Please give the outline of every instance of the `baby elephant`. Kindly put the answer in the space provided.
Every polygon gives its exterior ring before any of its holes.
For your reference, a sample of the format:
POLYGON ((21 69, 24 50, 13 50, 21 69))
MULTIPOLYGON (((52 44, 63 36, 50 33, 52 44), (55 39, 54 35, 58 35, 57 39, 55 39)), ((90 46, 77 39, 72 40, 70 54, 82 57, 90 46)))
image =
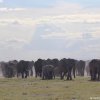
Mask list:
POLYGON ((42 67, 42 78, 43 80, 48 79, 53 79, 53 76, 55 79, 54 70, 54 66, 50 65, 46 65, 42 67))

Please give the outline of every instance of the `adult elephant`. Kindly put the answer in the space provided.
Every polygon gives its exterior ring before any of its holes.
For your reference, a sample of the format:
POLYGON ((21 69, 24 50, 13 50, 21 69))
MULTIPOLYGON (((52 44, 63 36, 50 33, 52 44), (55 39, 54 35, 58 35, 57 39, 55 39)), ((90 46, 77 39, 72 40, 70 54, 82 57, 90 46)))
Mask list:
POLYGON ((42 68, 44 61, 45 60, 39 59, 34 63, 35 71, 35 77, 39 77, 37 76, 41 77, 42 75, 42 68))
POLYGON ((63 79, 65 75, 67 76, 67 80, 72 80, 72 74, 71 74, 73 70, 74 79, 75 77, 75 68, 76 60, 72 59, 68 59, 64 58, 60 60, 60 64, 59 69, 61 79, 63 79))
POLYGON ((28 67, 28 76, 33 76, 34 72, 34 67, 33 69, 34 65, 34 61, 29 61, 28 64, 29 62, 28 67))
POLYGON ((96 59, 93 59, 89 64, 90 72, 92 82, 93 81, 98 80, 99 82, 100 78, 100 60, 96 59))
POLYGON ((76 74, 79 76, 84 76, 85 66, 85 61, 81 60, 79 61, 77 61, 76 66, 76 74))
POLYGON ((22 60, 18 62, 17 67, 17 76, 18 78, 21 73, 22 78, 27 78, 29 76, 29 72, 30 70, 32 75, 32 69, 33 65, 29 63, 33 63, 33 60, 32 62, 28 61, 26 61, 22 60))
POLYGON ((1 69, 3 76, 4 77, 9 78, 13 77, 12 73, 12 69, 10 67, 9 69, 8 62, 2 62, 1 65, 1 69))
POLYGON ((53 76, 55 79, 54 70, 54 66, 52 65, 46 65, 42 67, 42 77, 43 81, 45 79, 53 79, 53 76))
POLYGON ((16 69, 17 61, 15 60, 7 62, 3 62, 0 64, 1 66, 3 76, 9 78, 15 77, 16 73, 16 69))
POLYGON ((60 61, 56 58, 54 59, 52 59, 52 64, 54 67, 54 72, 55 76, 59 77, 59 67, 60 61))

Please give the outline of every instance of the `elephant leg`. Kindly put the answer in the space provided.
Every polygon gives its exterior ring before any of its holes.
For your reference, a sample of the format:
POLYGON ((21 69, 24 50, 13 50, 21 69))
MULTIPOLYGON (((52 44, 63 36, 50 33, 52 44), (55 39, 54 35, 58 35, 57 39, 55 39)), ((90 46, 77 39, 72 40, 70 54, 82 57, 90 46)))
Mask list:
POLYGON ((92 73, 91 75, 91 79, 93 82, 94 78, 94 75, 92 73))
POLYGON ((97 79, 99 82, 99 72, 97 75, 97 79))
POLYGON ((67 80, 72 80, 71 72, 68 72, 67 80))
POLYGON ((48 74, 48 79, 52 79, 52 73, 50 71, 48 74))
POLYGON ((61 74, 60 78, 62 81, 63 78, 61 74))
POLYGON ((33 76, 33 70, 31 70, 31 76, 33 76))
POLYGON ((98 76, 99 80, 100 82, 100 71, 98 76))
POLYGON ((96 73, 94 76, 94 80, 97 80, 96 73))
POLYGON ((25 70, 25 78, 27 78, 28 74, 27 70, 26 72, 25 70))
POLYGON ((83 70, 81 68, 81 76, 83 76, 83 70))
POLYGON ((83 71, 83 75, 84 77, 85 70, 84 68, 83 71))
POLYGON ((17 71, 17 79, 19 77, 19 73, 17 71))
POLYGON ((63 78, 63 74, 62 76, 63 73, 61 71, 60 75, 61 81, 63 78))
POLYGON ((96 80, 96 73, 93 73, 93 80, 96 80))
POLYGON ((39 73, 39 77, 42 77, 42 73, 40 71, 39 73))
POLYGON ((43 72, 42 74, 42 80, 46 79, 45 78, 45 74, 43 72))
POLYGON ((70 80, 72 80, 72 76, 70 71, 70 80))
POLYGON ((27 78, 27 75, 25 75, 25 78, 27 78))
POLYGON ((53 74, 52 71, 50 77, 51 75, 51 79, 53 79, 53 74))
POLYGON ((63 73, 62 74, 62 79, 64 79, 64 77, 66 74, 66 72, 65 72, 63 73))
POLYGON ((82 76, 82 71, 80 71, 80 76, 82 76))
POLYGON ((53 79, 53 71, 51 74, 51 79, 53 79))
POLYGON ((67 76, 67 80, 69 80, 69 73, 67 76))
POLYGON ((37 73, 36 71, 35 76, 37 79, 37 73))
POLYGON ((29 71, 24 73, 27 74, 25 75, 30 76, 30 72, 29 71))
POLYGON ((50 79, 50 77, 51 77, 49 72, 47 72, 45 76, 47 78, 45 79, 50 79))
POLYGON ((84 67, 82 70, 82 76, 84 76, 84 67))
POLYGON ((24 72, 20 73, 22 74, 22 78, 24 78, 24 72))
POLYGON ((91 75, 91 79, 93 82, 94 78, 94 75, 92 71, 91 75))
POLYGON ((99 81, 100 79, 100 72, 98 72, 97 80, 99 81))
POLYGON ((82 70, 81 68, 80 75, 81 77, 82 75, 82 70))
POLYGON ((74 78, 76 78, 75 74, 74 73, 74 78))
POLYGON ((91 82, 93 79, 93 72, 90 68, 90 70, 91 82))
POLYGON ((44 80, 44 75, 42 75, 42 80, 44 80))
POLYGON ((44 76, 43 75, 42 80, 44 80, 44 76))
POLYGON ((50 71, 49 74, 49 79, 53 79, 53 72, 50 71))
POLYGON ((98 80, 100 81, 100 74, 99 72, 98 80))

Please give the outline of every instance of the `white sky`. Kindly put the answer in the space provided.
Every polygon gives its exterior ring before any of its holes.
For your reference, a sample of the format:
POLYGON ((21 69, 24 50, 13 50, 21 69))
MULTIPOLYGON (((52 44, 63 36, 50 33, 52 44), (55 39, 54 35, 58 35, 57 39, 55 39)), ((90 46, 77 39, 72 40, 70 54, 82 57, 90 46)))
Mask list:
POLYGON ((0 61, 3 60, 23 59, 28 60, 33 60, 39 58, 39 57, 44 58, 60 58, 64 57, 68 58, 68 57, 72 58, 81 59, 85 59, 100 58, 100 12, 100 8, 95 6, 93 7, 85 7, 85 4, 81 4, 78 2, 65 2, 65 0, 59 1, 61 0, 59 0, 51 6, 49 7, 20 7, 17 5, 15 5, 19 7, 13 7, 9 3, 9 8, 7 5, 7 7, 3 5, 4 1, 0 0, 1 5, 0 10, 0 61))

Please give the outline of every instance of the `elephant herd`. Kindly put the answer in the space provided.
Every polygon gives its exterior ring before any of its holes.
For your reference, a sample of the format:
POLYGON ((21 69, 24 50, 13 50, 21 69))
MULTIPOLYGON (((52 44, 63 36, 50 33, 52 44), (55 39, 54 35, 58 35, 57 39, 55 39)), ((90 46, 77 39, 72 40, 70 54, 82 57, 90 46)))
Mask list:
POLYGON ((3 77, 11 78, 14 77, 18 77, 27 78, 29 76, 33 76, 34 72, 33 71, 34 68, 35 72, 35 77, 41 77, 41 79, 46 80, 55 79, 55 77, 57 77, 61 79, 67 78, 65 79, 70 80, 71 80, 77 76, 85 76, 86 74, 91 77, 91 80, 94 81, 98 80, 99 82, 100 78, 100 60, 98 59, 94 59, 90 61, 89 60, 87 64, 87 61, 72 59, 68 59, 64 58, 60 60, 59 60, 55 58, 56 59, 39 59, 36 61, 27 61, 21 60, 19 61, 15 60, 7 62, 0 62, 0 69, 2 73, 3 77))
POLYGON ((85 65, 85 61, 81 61, 80 59, 80 61, 73 59, 68 59, 64 58, 60 60, 56 59, 46 59, 48 60, 38 59, 34 64, 35 69, 36 75, 35 73, 36 77, 40 76, 38 77, 42 77, 42 79, 52 79, 56 77, 54 76, 59 77, 61 78, 59 79, 64 79, 66 76, 67 80, 72 80, 72 77, 76 78, 74 77, 77 75, 84 76, 85 65))
POLYGON ((31 77, 33 74, 33 70, 32 70, 34 63, 34 61, 26 61, 22 60, 18 62, 17 60, 12 60, 14 61, 5 62, 1 62, 0 65, 1 69, 0 67, 1 71, 0 72, 2 72, 4 78, 5 77, 9 78, 16 77, 20 77, 21 75, 22 78, 26 78, 30 75, 31 77))

